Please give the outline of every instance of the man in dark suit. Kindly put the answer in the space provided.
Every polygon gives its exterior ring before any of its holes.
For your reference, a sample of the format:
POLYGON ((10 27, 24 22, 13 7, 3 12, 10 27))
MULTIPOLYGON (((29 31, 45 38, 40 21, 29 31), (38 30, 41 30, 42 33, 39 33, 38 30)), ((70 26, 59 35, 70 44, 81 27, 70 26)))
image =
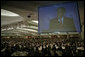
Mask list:
POLYGON ((47 30, 43 30, 43 32, 62 32, 71 31, 69 32, 74 31, 75 33, 76 30, 74 22, 72 18, 69 18, 64 16, 66 11, 64 7, 59 7, 57 10, 57 17, 53 19, 51 19, 49 29, 47 30))

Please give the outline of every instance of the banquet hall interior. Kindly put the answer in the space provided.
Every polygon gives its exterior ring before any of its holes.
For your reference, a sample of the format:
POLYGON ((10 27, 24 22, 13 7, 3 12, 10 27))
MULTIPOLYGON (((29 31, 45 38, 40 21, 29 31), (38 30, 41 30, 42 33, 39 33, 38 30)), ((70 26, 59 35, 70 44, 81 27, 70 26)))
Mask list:
POLYGON ((80 20, 79 20, 80 22, 81 32, 67 32, 69 33, 65 32, 51 33, 38 33, 39 27, 39 22, 38 18, 39 16, 38 11, 38 7, 42 6, 55 4, 64 3, 73 2, 71 1, 1 1, 1 56, 84 56, 84 1, 77 1, 78 5, 79 16, 80 20))

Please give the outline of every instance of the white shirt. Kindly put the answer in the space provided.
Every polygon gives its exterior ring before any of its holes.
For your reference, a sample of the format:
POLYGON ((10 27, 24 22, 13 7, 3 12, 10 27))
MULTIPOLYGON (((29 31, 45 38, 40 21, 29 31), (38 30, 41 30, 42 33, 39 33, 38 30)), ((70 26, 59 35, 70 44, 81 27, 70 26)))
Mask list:
MULTIPOLYGON (((63 20, 64 18, 62 16, 61 21, 62 19, 62 23, 63 25, 63 20)), ((60 19, 58 19, 58 20, 60 24, 60 19)))

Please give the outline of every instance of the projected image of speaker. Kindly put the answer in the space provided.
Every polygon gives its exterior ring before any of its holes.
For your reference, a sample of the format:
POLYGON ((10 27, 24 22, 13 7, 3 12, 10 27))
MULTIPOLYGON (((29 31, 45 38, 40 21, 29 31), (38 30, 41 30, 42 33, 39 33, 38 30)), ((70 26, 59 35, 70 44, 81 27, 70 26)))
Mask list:
POLYGON ((78 7, 77 2, 68 2, 64 3, 61 3, 53 5, 43 6, 39 7, 38 9, 38 13, 39 19, 38 17, 39 22, 38 26, 39 25, 38 29, 39 28, 38 32, 40 33, 44 33, 53 32, 51 33, 58 32, 81 32, 80 25, 80 23, 78 11, 78 7))

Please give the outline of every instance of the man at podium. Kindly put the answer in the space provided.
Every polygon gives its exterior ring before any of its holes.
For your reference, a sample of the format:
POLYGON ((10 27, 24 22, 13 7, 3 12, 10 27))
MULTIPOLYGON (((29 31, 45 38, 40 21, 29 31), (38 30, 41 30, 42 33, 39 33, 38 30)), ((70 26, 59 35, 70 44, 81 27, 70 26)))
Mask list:
POLYGON ((49 29, 47 30, 43 30, 43 32, 69 32, 67 31, 72 32, 70 31, 75 32, 76 32, 75 24, 74 23, 73 19, 65 16, 66 11, 64 7, 60 7, 58 8, 57 9, 57 17, 53 19, 50 20, 49 29))

